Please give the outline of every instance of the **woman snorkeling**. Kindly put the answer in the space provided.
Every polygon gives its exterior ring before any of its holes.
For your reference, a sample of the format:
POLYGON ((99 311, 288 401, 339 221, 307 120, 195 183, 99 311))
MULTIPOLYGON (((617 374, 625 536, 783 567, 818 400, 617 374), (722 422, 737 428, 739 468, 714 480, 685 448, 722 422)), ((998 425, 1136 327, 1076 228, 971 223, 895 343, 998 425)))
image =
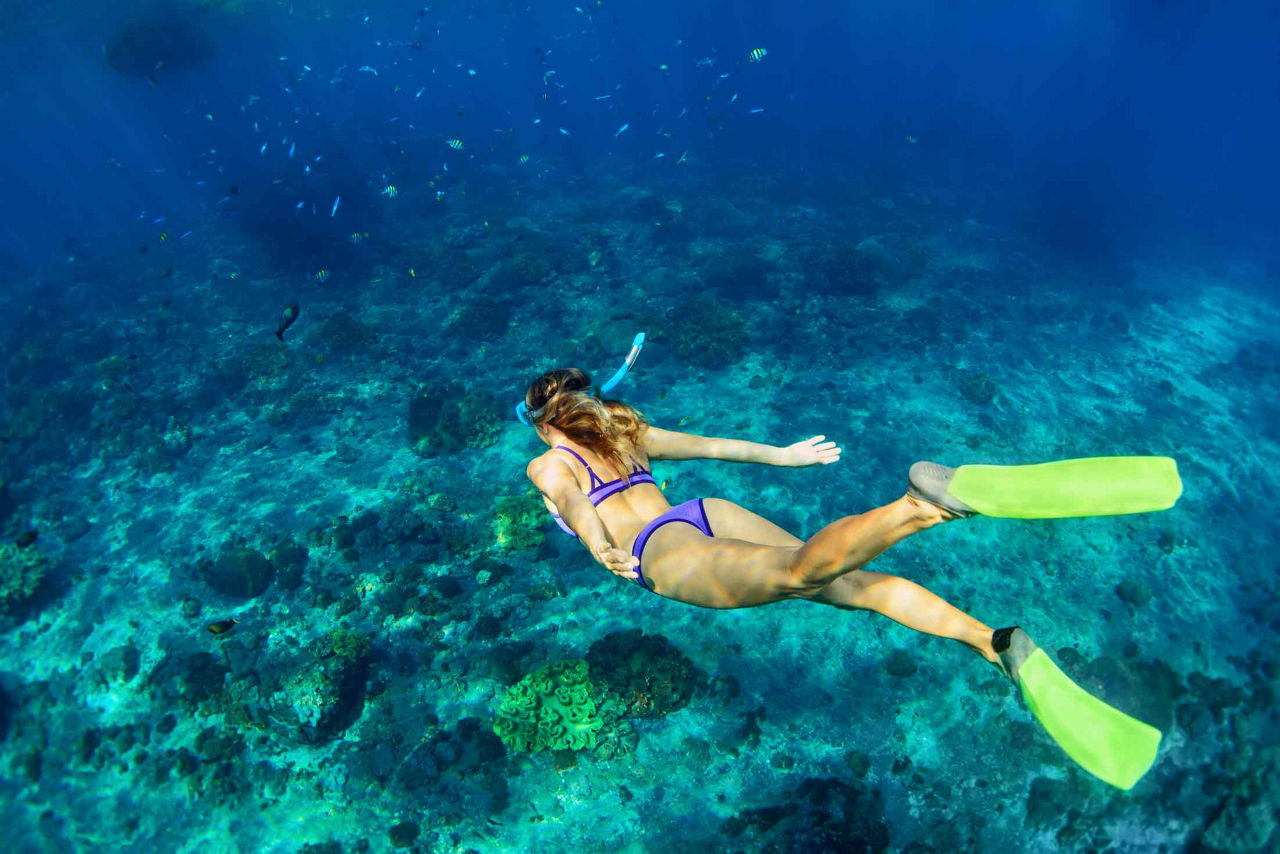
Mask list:
MULTIPOLYGON (((657 428, 626 403, 598 396, 584 371, 572 368, 547 371, 528 386, 516 413, 549 448, 525 468, 561 529, 580 540, 599 564, 663 597, 706 608, 747 608, 797 598, 845 609, 875 611, 911 629, 963 642, 1019 685, 1032 711, 1068 754, 1092 773, 1120 788, 1130 788, 1154 760, 1160 733, 1078 688, 1018 626, 994 630, 911 580, 866 569, 874 558, 905 537, 955 519, 975 515, 1039 518, 1142 512, 1171 506, 1182 490, 1173 461, 1162 457, 1123 457, 1065 461, 1034 466, 966 466, 956 469, 922 461, 911 468, 907 493, 882 507, 837 519, 804 541, 754 512, 722 498, 698 498, 672 507, 651 474, 651 460, 714 459, 795 467, 831 464, 839 460, 841 448, 821 435, 780 447, 733 439, 698 436, 657 428)), ((622 368, 599 391, 604 394, 620 382, 644 343, 640 335, 622 368)))
POLYGON ((867 570, 865 566, 894 542, 959 516, 910 492, 888 505, 832 522, 805 542, 750 510, 718 497, 697 499, 672 507, 650 474, 650 460, 715 459, 793 467, 831 464, 839 460, 841 449, 820 435, 782 448, 740 440, 698 436, 656 428, 628 404, 593 396, 589 376, 577 368, 549 371, 529 386, 525 399, 529 419, 548 450, 529 463, 526 471, 563 530, 579 538, 602 566, 664 597, 708 608, 752 607, 790 599, 804 599, 845 609, 875 611, 915 630, 961 641, 995 665, 999 663, 990 628, 911 580, 867 570))

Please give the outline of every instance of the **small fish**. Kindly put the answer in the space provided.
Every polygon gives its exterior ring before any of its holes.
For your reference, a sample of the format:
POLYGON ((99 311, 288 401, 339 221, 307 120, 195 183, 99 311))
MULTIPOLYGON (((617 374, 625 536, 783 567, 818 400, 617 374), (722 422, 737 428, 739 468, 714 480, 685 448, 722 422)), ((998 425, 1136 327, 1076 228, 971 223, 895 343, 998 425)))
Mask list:
POLYGON ((629 123, 623 123, 618 129, 613 136, 616 138, 622 133, 629 129, 630 126, 629 123))
POLYGON ((267 150, 269 143, 263 143, 259 151, 261 155, 265 154, 266 149, 267 150))
POLYGON ((366 65, 360 67, 358 71, 364 72, 368 72, 373 73, 375 77, 378 76, 377 70, 370 66, 366 65))
POLYGON ((677 162, 677 165, 685 163, 687 160, 688 151, 686 150, 680 157, 677 162))
POLYGON ((748 56, 750 62, 760 62, 767 54, 767 49, 759 48, 751 50, 748 56))
MULTIPOLYGON (((284 309, 280 317, 277 330, 275 334, 278 339, 282 342, 284 341, 284 333, 298 318, 300 311, 299 303, 295 302, 284 309)), ((327 271, 321 271, 327 278, 327 271)))
POLYGON ((388 184, 382 189, 381 194, 382 195, 392 199, 396 198, 398 194, 398 189, 393 185, 388 184))
POLYGON ((529 163, 529 157, 526 153, 519 156, 519 163, 522 165, 529 163))
POLYGON ((305 201, 299 201, 295 207, 295 212, 303 209, 305 205, 305 201))
POLYGON ((351 244, 359 244, 368 236, 367 232, 363 233, 359 232, 353 232, 348 239, 351 244))
POLYGON ((653 156, 655 160, 656 159, 660 159, 665 157, 665 153, 663 152, 658 152, 653 156))
POLYGON ((336 196, 331 209, 331 218, 335 216, 340 204, 340 196, 336 196))
POLYGON ((731 104, 737 101, 739 96, 738 93, 735 92, 732 96, 730 100, 731 104))
POLYGON ((715 59, 712 57, 705 57, 694 62, 696 67, 710 67, 714 65, 715 59))
POLYGON ((446 144, 451 148, 455 150, 462 150, 464 147, 464 142, 460 139, 455 138, 455 139, 446 140, 446 144))
POLYGON ((215 635, 223 634, 231 630, 239 621, 233 618, 231 619, 221 620, 213 623, 208 626, 208 630, 215 635))
POLYGON ((162 279, 166 279, 170 276, 173 270, 173 266, 170 265, 160 274, 158 278, 162 279))
POLYGON ((422 95, 423 95, 425 91, 425 87, 419 89, 415 95, 415 99, 420 99, 422 95))
POLYGON ((441 201, 444 199, 445 195, 444 191, 437 190, 436 195, 436 200, 441 201))
POLYGON ((288 154, 288 158, 292 159, 294 155, 296 147, 296 142, 290 143, 288 154))
POLYGON ((678 426, 682 427, 686 425, 690 422, 691 418, 690 416, 683 416, 678 422, 678 426))
POLYGON ((754 114, 759 114, 764 112, 764 108, 754 108, 749 110, 749 113, 754 114))
POLYGON ((613 96, 610 93, 605 95, 599 96, 594 97, 593 100, 600 101, 609 99, 613 96))
POLYGON ((569 131, 563 128, 559 128, 559 132, 563 135, 568 136, 570 135, 569 131))
POLYGON ((322 283, 327 281, 330 277, 331 273, 327 269, 323 268, 313 274, 308 274, 308 279, 322 283))
POLYGON ((917 144, 918 140, 916 137, 907 135, 904 140, 908 144, 917 144))
POLYGON ((660 487, 660 490, 665 491, 668 487, 670 483, 670 479, 664 479, 660 487))
POLYGON ((158 242, 163 245, 168 242, 168 236, 167 232, 162 232, 158 238, 158 242))

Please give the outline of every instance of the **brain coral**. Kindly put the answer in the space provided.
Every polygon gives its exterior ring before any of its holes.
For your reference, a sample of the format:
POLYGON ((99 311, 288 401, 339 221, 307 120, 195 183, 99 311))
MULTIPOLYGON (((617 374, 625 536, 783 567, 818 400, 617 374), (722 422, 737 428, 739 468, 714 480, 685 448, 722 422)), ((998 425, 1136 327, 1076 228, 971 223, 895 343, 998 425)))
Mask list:
POLYGON ((591 682, 587 663, 583 660, 566 660, 550 663, 527 675, 507 691, 498 708, 493 730, 509 748, 525 752, 538 752, 542 750, 571 750, 594 749, 619 727, 630 729, 629 723, 619 722, 614 707, 591 682))

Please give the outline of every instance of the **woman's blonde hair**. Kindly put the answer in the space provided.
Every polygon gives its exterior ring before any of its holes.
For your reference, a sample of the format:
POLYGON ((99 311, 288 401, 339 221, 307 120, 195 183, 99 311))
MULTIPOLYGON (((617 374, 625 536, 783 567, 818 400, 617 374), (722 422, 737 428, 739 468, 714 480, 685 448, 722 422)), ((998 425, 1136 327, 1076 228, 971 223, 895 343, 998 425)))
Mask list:
POLYGON ((549 424, 564 432, 569 439, 589 449, 598 456, 615 464, 616 469, 624 475, 632 469, 623 456, 625 452, 639 445, 641 432, 649 423, 639 411, 619 400, 601 399, 592 393, 590 376, 578 368, 552 370, 537 378, 526 390, 525 401, 530 421, 535 425, 549 424))

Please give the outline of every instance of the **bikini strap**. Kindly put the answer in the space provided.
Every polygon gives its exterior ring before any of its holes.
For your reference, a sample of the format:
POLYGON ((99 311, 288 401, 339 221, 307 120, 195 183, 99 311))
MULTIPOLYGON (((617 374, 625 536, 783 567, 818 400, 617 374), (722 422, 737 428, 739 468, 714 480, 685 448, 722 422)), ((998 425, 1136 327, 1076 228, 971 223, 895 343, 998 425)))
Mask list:
POLYGON ((571 448, 563 445, 556 445, 555 449, 563 450, 569 452, 583 464, 590 476, 592 489, 604 485, 605 482, 598 476, 583 457, 571 448))

